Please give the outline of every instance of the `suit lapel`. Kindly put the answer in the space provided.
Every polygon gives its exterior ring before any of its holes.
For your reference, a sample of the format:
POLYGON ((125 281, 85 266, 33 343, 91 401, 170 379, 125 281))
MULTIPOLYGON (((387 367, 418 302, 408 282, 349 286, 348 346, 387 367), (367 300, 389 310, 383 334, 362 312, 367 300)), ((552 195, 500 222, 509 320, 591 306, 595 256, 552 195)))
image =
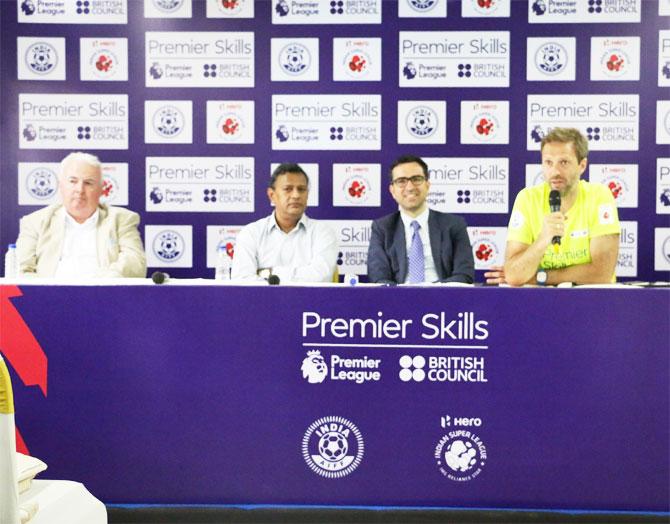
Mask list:
POLYGON ((63 206, 59 206, 53 213, 50 219, 43 243, 40 250, 44 255, 40 256, 39 269, 39 274, 51 276, 55 274, 62 253, 65 231, 65 211, 63 206))
POLYGON ((408 267, 405 231, 403 222, 399 212, 398 211, 392 246, 398 261, 399 274, 398 275, 398 283, 403 283, 407 277, 408 267))
POLYGON ((433 260, 439 280, 445 278, 441 258, 442 236, 443 232, 438 220, 438 215, 431 210, 429 210, 428 226, 429 230, 429 235, 433 260))
POLYGON ((105 268, 109 266, 109 244, 111 240, 110 236, 108 233, 109 225, 107 220, 108 210, 105 206, 99 206, 98 209, 99 212, 98 221, 96 225, 96 239, 98 263, 100 268, 105 268))

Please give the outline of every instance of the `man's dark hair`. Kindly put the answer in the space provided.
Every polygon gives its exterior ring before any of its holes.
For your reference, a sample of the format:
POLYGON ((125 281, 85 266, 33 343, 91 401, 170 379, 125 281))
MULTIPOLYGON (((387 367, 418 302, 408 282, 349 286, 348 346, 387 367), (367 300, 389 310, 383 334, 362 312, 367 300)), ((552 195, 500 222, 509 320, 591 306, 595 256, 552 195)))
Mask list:
POLYGON ((285 174, 289 173, 293 173, 302 174, 305 178, 308 185, 309 185, 309 180, 308 176, 305 171, 301 168, 299 164, 295 163, 282 163, 277 166, 273 172, 269 183, 269 187, 274 189, 275 184, 278 177, 285 174))
POLYGON ((416 163, 420 165, 422 169, 423 173, 427 181, 429 177, 428 170, 428 166, 420 157, 412 155, 404 155, 399 157, 391 164, 389 172, 390 181, 393 182, 393 172, 394 168, 401 164, 412 163, 416 163))

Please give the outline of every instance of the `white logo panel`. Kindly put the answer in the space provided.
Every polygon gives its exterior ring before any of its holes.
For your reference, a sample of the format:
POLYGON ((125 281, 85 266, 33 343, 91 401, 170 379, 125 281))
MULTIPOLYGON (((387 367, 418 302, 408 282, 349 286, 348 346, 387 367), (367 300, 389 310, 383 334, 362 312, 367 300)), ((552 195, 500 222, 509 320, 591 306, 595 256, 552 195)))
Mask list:
POLYGON ((192 18, 192 0, 144 0, 144 14, 145 18, 192 18))
MULTIPOLYGON (((300 167, 304 170, 308 177, 309 182, 308 201, 307 203, 308 207, 317 207, 319 204, 319 163, 299 163, 300 167)), ((268 182, 272 173, 279 165, 279 163, 272 163, 270 169, 268 176, 268 182)))
POLYGON ((574 81, 576 77, 576 37, 528 37, 527 44, 526 77, 527 81, 574 81))
POLYGON ((192 100, 145 100, 145 143, 179 143, 188 144, 192 143, 192 100))
POLYGON ((656 144, 670 144, 670 100, 658 100, 656 107, 656 144))
POLYGON ((398 18, 443 18, 447 16, 448 2, 447 0, 398 0, 398 18))
POLYGON ((670 86, 670 30, 659 31, 659 45, 658 68, 658 86, 670 86))
POLYGON ((289 81, 293 82, 304 81, 319 81, 319 38, 271 38, 271 81, 289 81))
POLYGON ((659 0, 659 8, 658 12, 659 16, 670 16, 670 0, 659 0))
POLYGON ((45 162, 20 162, 18 165, 18 205, 44 206, 51 204, 59 201, 58 184, 58 173, 61 165, 57 162, 49 163, 45 162))
POLYGON ((526 164, 525 169, 525 187, 531 187, 539 184, 544 183, 543 169, 541 164, 526 164))
POLYGON ((473 32, 444 32, 430 31, 412 32, 400 31, 399 36, 399 87, 509 87, 510 49, 510 33, 505 31, 473 32))
POLYGON ((567 94, 563 95, 528 95, 527 110, 527 150, 539 150, 542 137, 554 127, 570 127, 579 129, 589 141, 589 149, 593 151, 611 150, 630 151, 638 150, 639 131, 638 127, 639 117, 639 95, 588 95, 567 94))
POLYGON ((619 244, 619 251, 617 263, 614 274, 618 277, 637 277, 638 255, 638 223, 635 221, 620 221, 621 229, 619 244))
POLYGON ((145 78, 147 87, 254 87, 254 32, 174 32, 147 32, 145 36, 145 78))
POLYGON ((333 207, 379 207, 381 203, 381 164, 333 164, 333 207))
POLYGON ((528 0, 528 11, 529 23, 551 23, 564 24, 597 23, 601 24, 610 23, 639 23, 641 19, 641 6, 642 0, 593 0, 589 1, 581 0, 528 0))
POLYGON ((25 23, 34 24, 38 23, 57 24, 127 24, 127 0, 80 0, 76 1, 70 0, 17 0, 18 23, 25 23))
POLYGON ((462 6, 461 13, 463 18, 479 17, 491 18, 510 17, 510 4, 511 0, 462 0, 461 5, 462 6))
POLYGON ((337 263, 338 271, 340 275, 354 274, 363 275, 367 274, 367 255, 371 232, 372 220, 323 220, 336 232, 339 247, 337 263))
POLYGON ((380 24, 382 17, 382 0, 271 0, 272 24, 380 24))
POLYGON ((654 257, 654 267, 655 271, 670 271, 670 228, 662 227, 654 229, 655 246, 654 257))
POLYGON ((206 7, 206 18, 254 18, 254 0, 207 0, 206 7))
POLYGON ((192 267, 192 225, 145 225, 145 249, 148 267, 167 268, 173 267, 178 268, 188 268, 192 267))
POLYGON ((638 81, 640 77, 640 37, 616 37, 591 37, 591 46, 590 79, 594 81, 605 81, 609 80, 626 81, 638 81))
POLYGON ((224 246, 229 257, 233 259, 236 239, 243 226, 220 226, 208 225, 206 229, 206 261, 207 267, 212 268, 216 267, 219 246, 224 246))
POLYGON ((207 143, 228 144, 253 144, 255 135, 254 101, 210 101, 207 104, 207 143))
POLYGON ((153 212, 254 212, 254 157, 147 157, 145 174, 146 200, 146 211, 153 212))
POLYGON ((426 201, 430 207, 439 211, 459 213, 507 213, 509 205, 509 158, 452 158, 437 157, 424 159, 429 168, 430 190, 426 201))
POLYGON ((85 81, 128 81, 128 44, 126 38, 80 38, 80 80, 85 81))
POLYGON ((272 150, 381 150, 381 95, 347 95, 340 95, 272 95, 272 150))
POLYGON ((34 94, 19 94, 19 144, 21 149, 128 149, 128 95, 98 94, 93 95, 71 94, 34 94))
POLYGON ((495 266, 502 266, 504 262, 507 233, 507 227, 468 227, 468 233, 471 243, 476 270, 485 270, 495 266))
POLYGON ((382 42, 381 38, 333 38, 333 81, 378 81, 382 80, 381 57, 381 50, 382 42))
POLYGON ((461 101, 461 133, 460 140, 462 144, 509 144, 509 101, 461 101))
POLYGON ((66 69, 65 38, 21 37, 17 37, 17 79, 22 80, 50 80, 54 81, 66 79, 66 69))
POLYGON ((670 158, 658 158, 657 161, 656 184, 656 214, 670 214, 670 158))
POLYGON ((589 181, 605 185, 610 190, 618 208, 634 208, 638 206, 638 164, 590 164, 588 169, 589 171, 589 181))
POLYGON ((446 101, 435 101, 401 100, 398 104, 398 119, 397 124, 398 144, 446 144, 446 129, 447 105, 446 101))

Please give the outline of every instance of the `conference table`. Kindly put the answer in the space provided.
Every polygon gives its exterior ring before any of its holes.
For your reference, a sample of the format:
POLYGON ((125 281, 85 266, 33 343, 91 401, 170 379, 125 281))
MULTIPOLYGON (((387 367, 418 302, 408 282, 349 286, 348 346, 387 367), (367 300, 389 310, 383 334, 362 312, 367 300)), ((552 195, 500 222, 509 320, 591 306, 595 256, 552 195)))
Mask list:
POLYGON ((77 480, 105 503, 317 505, 561 509, 662 512, 669 511, 670 469, 669 411, 670 290, 617 287, 540 288, 338 285, 311 286, 223 285, 205 281, 169 282, 165 285, 132 285, 125 280, 121 285, 40 285, 30 282, 0 285, 0 349, 10 365, 21 446, 50 465, 45 477, 77 480))

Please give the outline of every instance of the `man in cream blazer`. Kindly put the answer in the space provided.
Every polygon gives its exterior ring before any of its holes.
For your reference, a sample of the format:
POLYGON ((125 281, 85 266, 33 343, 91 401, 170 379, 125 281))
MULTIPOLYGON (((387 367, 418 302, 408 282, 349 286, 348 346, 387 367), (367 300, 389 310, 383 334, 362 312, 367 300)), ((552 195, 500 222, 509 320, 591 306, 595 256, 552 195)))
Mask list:
POLYGON ((95 156, 83 153, 72 153, 62 161, 59 176, 59 191, 63 201, 30 214, 21 219, 19 236, 17 240, 17 255, 20 274, 42 277, 88 278, 120 277, 146 277, 146 259, 141 239, 138 231, 139 215, 126 209, 99 204, 102 193, 102 177, 100 161, 95 156))

